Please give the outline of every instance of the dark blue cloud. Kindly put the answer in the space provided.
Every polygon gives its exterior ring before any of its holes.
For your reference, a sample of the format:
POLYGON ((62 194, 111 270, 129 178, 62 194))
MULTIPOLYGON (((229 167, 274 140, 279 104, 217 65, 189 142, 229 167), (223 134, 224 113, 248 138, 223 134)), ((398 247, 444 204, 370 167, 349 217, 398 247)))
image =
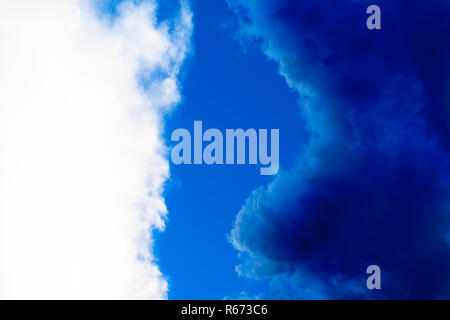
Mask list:
POLYGON ((299 158, 297 167, 278 176, 269 187, 255 190, 247 200, 238 215, 230 237, 234 245, 241 253, 240 272, 250 277, 271 279, 265 298, 450 298, 450 194, 448 160, 450 142, 450 1, 376 1, 382 12, 382 30, 366 29, 366 9, 373 1, 253 0, 228 0, 239 17, 241 38, 259 39, 266 54, 280 64, 280 72, 299 93, 303 113, 310 135, 309 142, 299 158), (370 291, 365 288, 365 268, 372 263, 380 265, 383 277, 382 291, 370 291))

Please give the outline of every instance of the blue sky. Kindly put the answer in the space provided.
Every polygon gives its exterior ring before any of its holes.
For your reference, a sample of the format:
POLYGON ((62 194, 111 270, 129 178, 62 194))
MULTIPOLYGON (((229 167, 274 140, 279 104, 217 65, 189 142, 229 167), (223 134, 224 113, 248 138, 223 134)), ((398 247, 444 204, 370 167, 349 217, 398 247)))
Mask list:
MULTIPOLYGON (((183 84, 183 102, 167 119, 166 126, 168 145, 171 132, 180 127, 192 131, 194 120, 202 120, 204 128, 217 128, 223 131, 227 128, 280 128, 281 168, 288 168, 292 166, 304 140, 305 132, 299 124, 299 110, 297 106, 297 94, 288 87, 283 78, 278 75, 277 65, 266 58, 256 46, 250 46, 245 54, 235 36, 236 29, 231 28, 233 16, 225 1, 193 1, 195 30, 193 38, 194 54, 185 64, 183 84)), ((234 267, 238 264, 236 251, 227 239, 237 212, 252 190, 271 181, 272 177, 260 176, 258 166, 195 166, 181 165, 171 167, 172 176, 167 185, 166 198, 169 214, 167 229, 158 236, 156 247, 162 272, 170 278, 169 297, 173 299, 191 298, 200 299, 221 299, 227 296, 237 297, 243 291, 250 293, 257 283, 238 277, 234 267)))

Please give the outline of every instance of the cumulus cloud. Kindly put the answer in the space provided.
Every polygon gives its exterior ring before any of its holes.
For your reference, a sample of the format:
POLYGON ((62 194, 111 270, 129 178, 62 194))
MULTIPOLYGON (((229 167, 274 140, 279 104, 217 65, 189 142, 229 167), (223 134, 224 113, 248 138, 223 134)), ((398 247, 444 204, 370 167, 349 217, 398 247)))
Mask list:
POLYGON ((450 5, 444 1, 377 1, 382 11, 382 30, 366 30, 366 9, 372 2, 366 1, 228 0, 239 19, 241 39, 258 39, 268 57, 276 61, 288 83, 299 92, 302 113, 309 129, 309 141, 298 160, 298 165, 289 172, 281 173, 269 186, 254 190, 238 214, 230 239, 239 252, 243 263, 236 268, 240 274, 250 277, 271 279, 265 298, 442 298, 450 295, 450 250, 449 172, 448 168, 450 121, 449 107, 450 69, 450 45, 448 41, 450 5), (382 291, 366 290, 366 266, 378 264, 382 270, 382 291))
POLYGON ((162 137, 162 114, 174 106, 180 99, 177 77, 189 47, 192 24, 190 9, 184 4, 178 16, 167 22, 158 22, 156 16, 156 1, 148 1, 135 4, 131 1, 120 5, 117 18, 108 19, 97 12, 90 1, 78 0, 9 1, 0 0, 0 282, 0 298, 73 298, 78 299, 115 298, 161 299, 167 297, 167 281, 158 268, 152 249, 152 230, 163 230, 167 212, 162 194, 164 182, 170 173, 162 137))

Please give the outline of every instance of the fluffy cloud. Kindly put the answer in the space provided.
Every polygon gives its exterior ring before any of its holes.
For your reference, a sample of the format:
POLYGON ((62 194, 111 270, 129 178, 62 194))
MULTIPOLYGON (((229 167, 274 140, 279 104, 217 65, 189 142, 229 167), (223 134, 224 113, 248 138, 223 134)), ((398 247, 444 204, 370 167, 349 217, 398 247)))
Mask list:
POLYGON ((280 174, 268 187, 255 190, 247 200, 238 215, 230 238, 243 260, 237 271, 248 277, 271 279, 265 298, 448 298, 450 291, 450 262, 449 245, 450 223, 448 162, 450 129, 449 97, 450 79, 450 45, 448 41, 450 5, 444 1, 413 2, 409 1, 377 1, 382 10, 382 30, 366 30, 366 8, 372 3, 368 1, 229 0, 230 5, 238 14, 242 39, 260 39, 265 53, 279 64, 281 73, 292 87, 298 90, 303 113, 310 133, 309 142, 298 159, 298 165, 288 173, 280 174), (382 269, 382 291, 370 291, 365 288, 366 266, 377 263, 382 269))
POLYGON ((167 297, 167 282, 159 270, 152 252, 152 230, 164 228, 166 209, 162 195, 163 185, 170 172, 162 139, 162 114, 175 105, 180 99, 177 76, 188 50, 192 26, 190 9, 183 5, 178 17, 163 23, 157 22, 155 1, 147 1, 137 5, 127 1, 121 5, 116 18, 108 19, 96 12, 90 1, 76 0, 10 1, 0 0, 0 279, 0 298, 146 298, 159 299, 167 297))

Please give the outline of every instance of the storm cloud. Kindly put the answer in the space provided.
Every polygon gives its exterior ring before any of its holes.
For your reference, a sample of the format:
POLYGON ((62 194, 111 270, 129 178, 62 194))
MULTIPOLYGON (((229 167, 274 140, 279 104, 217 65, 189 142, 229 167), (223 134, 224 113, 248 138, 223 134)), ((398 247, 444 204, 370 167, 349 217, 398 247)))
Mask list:
POLYGON ((259 279, 269 279, 270 283, 263 297, 268 298, 441 298, 450 296, 450 271, 449 180, 448 159, 450 143, 450 3, 443 1, 378 1, 382 14, 382 30, 366 29, 366 8, 373 3, 366 1, 252 0, 228 0, 239 21, 239 34, 241 41, 257 41, 268 57, 278 63, 280 73, 299 94, 299 103, 309 134, 308 142, 295 167, 279 174, 269 186, 254 190, 239 212, 229 238, 239 252, 242 262, 237 268, 240 274, 259 279), (369 291, 366 287, 366 266, 378 264, 382 270, 382 290, 369 291))

